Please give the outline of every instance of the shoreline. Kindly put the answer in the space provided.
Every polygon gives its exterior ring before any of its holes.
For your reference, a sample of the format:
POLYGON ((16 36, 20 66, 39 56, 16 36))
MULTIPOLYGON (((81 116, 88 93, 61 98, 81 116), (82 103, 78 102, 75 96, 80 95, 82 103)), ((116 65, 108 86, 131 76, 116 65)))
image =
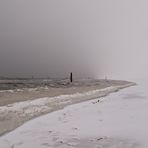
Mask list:
POLYGON ((84 92, 79 91, 79 92, 72 94, 61 95, 53 97, 48 97, 20 102, 15 103, 7 105, 8 106, 1 106, 0 109, 0 134, 1 136, 15 129, 23 124, 28 121, 35 118, 48 113, 62 109, 67 106, 89 100, 98 98, 103 97, 110 94, 111 93, 118 91, 121 89, 135 85, 135 83, 129 82, 123 84, 112 86, 108 86, 104 88, 101 88, 88 90, 84 92))
POLYGON ((129 83, 128 81, 114 80, 106 80, 100 79, 98 80, 94 79, 90 79, 76 80, 72 83, 69 83, 69 80, 65 79, 66 80, 52 80, 48 79, 50 80, 4 80, 0 80, 0 106, 5 106, 9 104, 12 104, 17 102, 21 102, 29 100, 34 100, 38 98, 53 97, 61 95, 69 95, 77 93, 84 93, 92 90, 101 89, 111 86, 123 85, 129 83))

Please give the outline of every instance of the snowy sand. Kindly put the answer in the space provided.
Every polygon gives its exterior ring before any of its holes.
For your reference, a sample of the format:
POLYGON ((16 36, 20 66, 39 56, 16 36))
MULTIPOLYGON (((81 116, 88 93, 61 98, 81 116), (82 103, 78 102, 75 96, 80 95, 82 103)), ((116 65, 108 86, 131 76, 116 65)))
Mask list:
POLYGON ((49 97, 32 100, 25 101, 23 102, 19 102, 11 104, 9 104, 6 106, 1 106, 0 109, 0 133, 1 135, 14 129, 21 125, 27 121, 34 118, 47 113, 61 109, 68 105, 77 103, 88 100, 107 95, 112 92, 118 91, 120 89, 134 84, 132 83, 126 83, 126 84, 111 86, 105 88, 92 90, 81 93, 77 93, 69 95, 62 95, 54 97, 49 97))
POLYGON ((73 105, 67 107, 62 110, 51 113, 40 117, 29 122, 18 128, 12 132, 5 135, 0 138, 0 147, 5 148, 47 148, 45 147, 53 148, 148 148, 148 139, 147 141, 148 133, 148 120, 147 116, 148 110, 148 90, 147 92, 148 83, 141 82, 138 86, 127 88, 118 92, 105 97, 73 105))
POLYGON ((5 106, 9 104, 16 103, 29 100, 34 100, 40 98, 51 97, 49 98, 61 95, 69 95, 77 93, 84 93, 93 90, 102 89, 111 86, 116 86, 123 85, 128 83, 130 83, 126 81, 116 80, 90 79, 81 79, 75 80, 72 84, 71 82, 70 84, 68 79, 37 79, 21 80, 17 80, 13 79, 15 80, 0 80, 0 106, 5 106))

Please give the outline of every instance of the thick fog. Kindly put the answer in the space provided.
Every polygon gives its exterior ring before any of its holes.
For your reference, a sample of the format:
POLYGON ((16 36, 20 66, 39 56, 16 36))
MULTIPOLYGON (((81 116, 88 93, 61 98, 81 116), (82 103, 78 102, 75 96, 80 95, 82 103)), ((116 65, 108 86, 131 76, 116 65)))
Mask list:
POLYGON ((72 71, 76 77, 86 77, 105 78, 103 77, 118 79, 127 79, 139 77, 148 77, 148 57, 148 8, 147 10, 148 0, 0 0, 0 76, 19 77, 28 77, 32 76, 39 77, 65 77, 72 71))

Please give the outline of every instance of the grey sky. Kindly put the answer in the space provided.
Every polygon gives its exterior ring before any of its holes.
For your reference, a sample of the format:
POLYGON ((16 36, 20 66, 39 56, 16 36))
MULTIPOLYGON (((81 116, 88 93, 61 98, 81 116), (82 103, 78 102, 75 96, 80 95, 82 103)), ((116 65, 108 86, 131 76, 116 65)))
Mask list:
POLYGON ((0 75, 13 76, 29 76, 33 75, 37 76, 62 77, 66 75, 71 71, 77 74, 77 76, 82 76, 103 77, 107 76, 110 78, 121 78, 123 79, 135 77, 146 77, 148 73, 147 67, 148 63, 147 52, 148 54, 148 20, 147 16, 148 12, 147 8, 148 4, 147 0, 0 0, 0 75))

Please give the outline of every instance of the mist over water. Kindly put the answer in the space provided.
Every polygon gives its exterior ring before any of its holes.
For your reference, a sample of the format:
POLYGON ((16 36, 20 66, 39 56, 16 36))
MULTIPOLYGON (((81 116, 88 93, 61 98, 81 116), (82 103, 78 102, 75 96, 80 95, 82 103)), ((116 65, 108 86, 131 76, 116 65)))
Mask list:
POLYGON ((148 11, 147 8, 148 2, 145 0, 60 0, 14 0, 12 1, 0 1, 0 76, 19 77, 29 77, 33 75, 36 77, 67 77, 71 71, 78 77, 110 78, 119 79, 129 79, 139 77, 147 77, 148 73, 147 66, 148 62, 147 55, 148 46, 147 42, 148 38, 148 22, 147 15, 148 11))

